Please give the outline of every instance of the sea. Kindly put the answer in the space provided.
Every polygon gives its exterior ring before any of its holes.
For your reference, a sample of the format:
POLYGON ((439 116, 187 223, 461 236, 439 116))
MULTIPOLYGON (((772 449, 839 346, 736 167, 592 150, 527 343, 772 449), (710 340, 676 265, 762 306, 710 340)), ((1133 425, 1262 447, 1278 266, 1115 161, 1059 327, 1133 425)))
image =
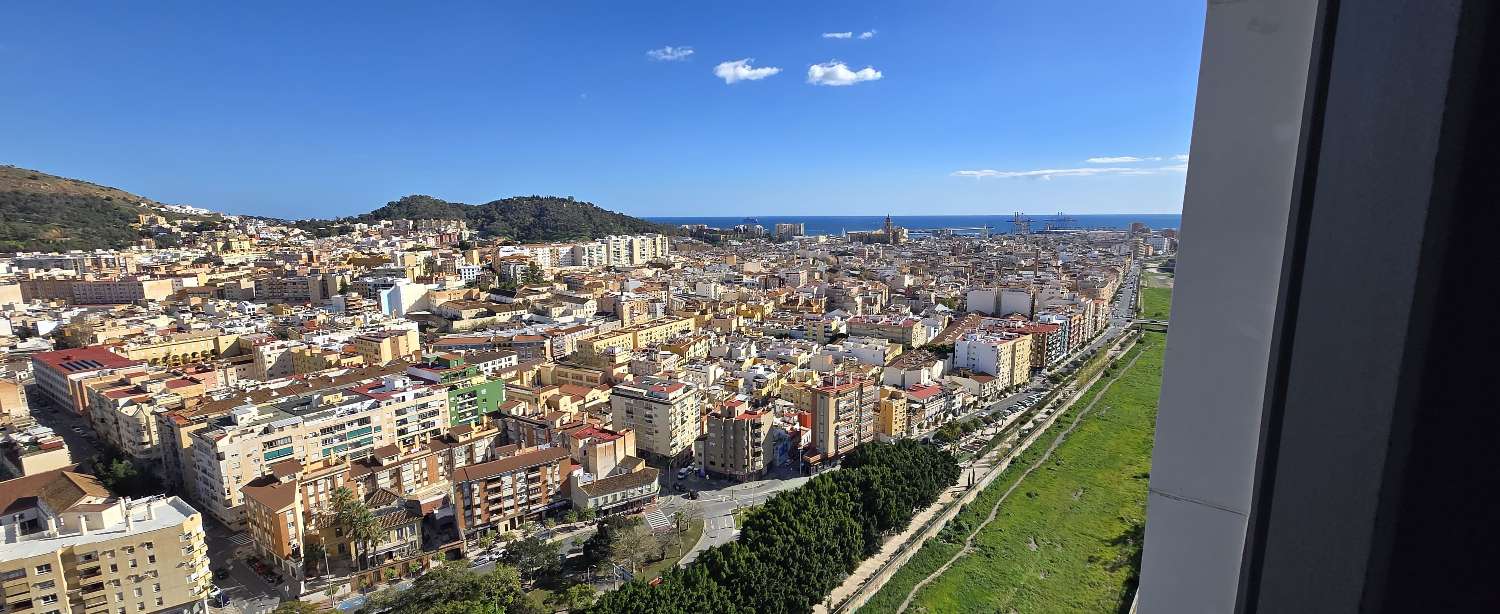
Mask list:
MULTIPOLYGON (((839 235, 847 231, 866 231, 883 228, 885 216, 762 216, 740 217, 723 216, 661 217, 645 217, 650 221, 674 226, 679 225, 701 224, 714 228, 729 228, 743 224, 760 224, 770 233, 778 223, 804 223, 807 235, 839 235)), ((1141 222, 1153 229, 1180 228, 1181 214, 1100 214, 1056 215, 1028 215, 1030 230, 1035 231, 1048 229, 1128 229, 1133 222, 1141 222)), ((1014 215, 930 215, 926 216, 891 216, 893 225, 913 231, 928 231, 942 229, 953 229, 960 234, 974 234, 987 226, 992 234, 1013 232, 1014 215)))

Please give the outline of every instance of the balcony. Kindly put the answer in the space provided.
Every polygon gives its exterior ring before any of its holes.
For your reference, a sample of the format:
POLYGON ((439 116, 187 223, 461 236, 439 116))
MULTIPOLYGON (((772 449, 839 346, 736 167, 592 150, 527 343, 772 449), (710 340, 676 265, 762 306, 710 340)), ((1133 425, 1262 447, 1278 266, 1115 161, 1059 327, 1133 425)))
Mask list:
POLYGON ((4 593, 5 599, 9 599, 29 592, 29 583, 21 583, 13 586, 6 587, 4 593))

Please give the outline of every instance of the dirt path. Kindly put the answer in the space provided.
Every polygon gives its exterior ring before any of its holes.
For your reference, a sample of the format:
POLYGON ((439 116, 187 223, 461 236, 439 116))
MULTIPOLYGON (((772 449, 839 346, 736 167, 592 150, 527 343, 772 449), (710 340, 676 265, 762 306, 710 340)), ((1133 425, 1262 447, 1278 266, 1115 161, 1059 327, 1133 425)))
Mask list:
POLYGON ((973 551, 973 541, 997 516, 1000 507, 1031 473, 1048 460, 1054 451, 1100 401, 1112 385, 1123 377, 1136 363, 1144 352, 1140 352, 1113 378, 1104 386, 1088 405, 1078 412, 1073 420, 1065 430, 1057 435, 1039 459, 1025 470, 1022 474, 998 499, 983 523, 976 528, 965 540, 962 549, 931 574, 915 585, 897 609, 898 614, 905 611, 921 590, 944 573, 961 558, 973 551))

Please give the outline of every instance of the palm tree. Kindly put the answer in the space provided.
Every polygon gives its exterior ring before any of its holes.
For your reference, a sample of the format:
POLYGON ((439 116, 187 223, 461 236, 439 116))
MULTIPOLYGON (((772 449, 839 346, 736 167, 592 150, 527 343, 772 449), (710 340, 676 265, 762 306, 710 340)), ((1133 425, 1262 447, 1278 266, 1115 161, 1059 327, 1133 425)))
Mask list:
POLYGON ((352 514, 347 527, 349 537, 361 554, 360 558, 367 564, 369 551, 381 536, 379 521, 369 509, 360 503, 352 514))

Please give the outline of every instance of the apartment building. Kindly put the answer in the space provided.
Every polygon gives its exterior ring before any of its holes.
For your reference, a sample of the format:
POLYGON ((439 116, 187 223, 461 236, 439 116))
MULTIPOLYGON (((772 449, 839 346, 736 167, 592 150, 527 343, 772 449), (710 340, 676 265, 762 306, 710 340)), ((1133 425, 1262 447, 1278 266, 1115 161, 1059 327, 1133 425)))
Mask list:
POLYGON ((291 458, 304 463, 330 459, 361 459, 373 455, 378 448, 393 444, 403 449, 424 443, 442 433, 449 426, 447 391, 399 372, 372 378, 360 371, 326 378, 310 378, 295 391, 282 391, 282 395, 259 403, 249 396, 217 403, 237 405, 190 435, 196 487, 206 512, 227 524, 238 525, 244 523, 242 486, 267 473, 271 464, 291 458))
POLYGON ((566 506, 569 502, 564 489, 565 482, 572 470, 567 447, 546 447, 517 450, 501 458, 456 469, 452 476, 452 499, 456 507, 455 514, 461 534, 467 535, 488 530, 508 531, 517 529, 527 522, 540 521, 548 513, 566 506))
POLYGON ((845 373, 835 373, 822 376, 818 384, 809 389, 813 428, 813 443, 822 460, 842 456, 858 446, 875 440, 880 403, 880 383, 873 379, 845 373))
POLYGON ((643 377, 635 382, 618 384, 612 388, 610 400, 612 427, 617 430, 631 429, 636 433, 638 448, 644 452, 673 459, 690 448, 701 431, 701 415, 704 399, 700 388, 682 381, 656 377, 643 377))
POLYGON ((711 476, 728 478, 743 482, 760 479, 770 466, 769 461, 773 415, 770 411, 752 411, 743 401, 731 400, 720 404, 719 408, 707 416, 705 432, 701 439, 703 443, 699 460, 703 469, 711 476))
POLYGON ((954 369, 964 369, 995 376, 1002 389, 1023 384, 1029 380, 1032 367, 1032 335, 996 330, 966 334, 955 343, 952 359, 954 369))
POLYGON ((897 315, 851 316, 847 322, 847 334, 852 337, 872 337, 884 339, 900 344, 909 349, 918 347, 928 342, 929 330, 919 318, 897 315))
POLYGON ((907 403, 905 394, 899 389, 891 387, 882 387, 880 393, 879 416, 877 426, 877 432, 882 438, 895 439, 906 437, 909 433, 910 426, 907 403))
POLYGON ((609 251, 605 244, 597 242, 575 244, 571 248, 571 266, 600 267, 608 266, 609 251))
POLYGON ((383 365, 396 360, 415 356, 420 350, 420 336, 415 328, 409 329, 389 330, 359 335, 352 340, 356 352, 364 357, 366 364, 375 365, 383 365))
POLYGON ((89 418, 94 431, 102 439, 144 467, 154 467, 161 463, 167 450, 160 440, 164 430, 158 422, 166 412, 183 408, 185 404, 221 387, 211 370, 202 375, 184 371, 170 371, 158 368, 136 367, 114 371, 85 381, 84 386, 88 399, 89 418))
POLYGON ((470 364, 459 354, 444 353, 427 356, 423 362, 407 367, 407 374, 445 389, 448 395, 449 425, 454 426, 479 423, 487 414, 498 412, 506 399, 506 386, 504 382, 490 379, 475 365, 470 364))
POLYGON ((22 271, 45 271, 58 270, 69 271, 79 275, 88 274, 129 274, 138 271, 137 255, 133 253, 102 250, 87 252, 77 250, 64 253, 19 253, 12 261, 12 267, 22 271))
POLYGON ((4 540, 0 576, 6 612, 48 614, 111 614, 206 613, 206 599, 212 588, 201 515, 180 498, 170 496, 133 500, 111 494, 95 477, 64 470, 58 470, 0 482, 0 508, 7 512, 0 519, 4 540))
POLYGON ((82 348, 35 353, 31 357, 34 376, 38 388, 45 397, 60 407, 70 408, 81 414, 86 411, 87 397, 83 382, 98 375, 107 370, 118 369, 140 365, 142 361, 132 360, 115 353, 105 346, 91 346, 82 348))
POLYGON ((159 301, 165 299, 175 291, 173 279, 149 279, 121 278, 77 281, 71 285, 72 299, 75 304, 127 304, 145 300, 159 301))
POLYGON ((695 319, 680 317, 664 317, 582 339, 577 342, 579 351, 586 356, 601 356, 611 350, 623 350, 638 351, 652 345, 661 344, 681 335, 692 333, 695 328, 695 319))
POLYGON ((647 235, 609 236, 599 241, 604 247, 608 265, 625 267, 642 266, 654 260, 667 258, 670 254, 670 243, 666 236, 658 234, 647 235))

